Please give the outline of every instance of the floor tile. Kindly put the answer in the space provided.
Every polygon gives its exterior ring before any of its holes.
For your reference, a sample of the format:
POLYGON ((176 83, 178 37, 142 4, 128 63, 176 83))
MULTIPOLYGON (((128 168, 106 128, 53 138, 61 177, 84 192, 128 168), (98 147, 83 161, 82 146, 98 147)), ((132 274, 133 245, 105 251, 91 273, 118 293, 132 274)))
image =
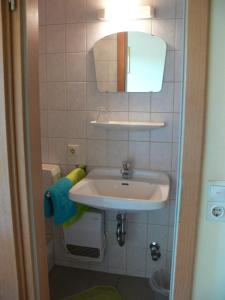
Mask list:
POLYGON ((100 285, 108 285, 116 287, 121 295, 123 300, 152 300, 152 294, 151 290, 149 286, 148 279, 144 278, 135 277, 113 274, 106 273, 93 271, 61 266, 54 266, 49 275, 50 286, 51 300, 59 300, 77 293, 89 288, 100 285))

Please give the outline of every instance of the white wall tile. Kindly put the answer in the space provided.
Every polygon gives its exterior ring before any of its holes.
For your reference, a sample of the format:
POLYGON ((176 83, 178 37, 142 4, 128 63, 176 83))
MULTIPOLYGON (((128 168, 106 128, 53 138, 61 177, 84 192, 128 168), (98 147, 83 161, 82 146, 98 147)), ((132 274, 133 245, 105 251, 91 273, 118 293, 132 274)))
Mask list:
POLYGON ((62 138, 67 136, 67 127, 66 125, 67 115, 65 111, 49 111, 48 114, 48 136, 53 138, 54 137, 60 137, 62 138))
POLYGON ((87 114, 87 138, 90 139, 106 139, 106 129, 99 127, 94 126, 89 122, 94 121, 97 119, 98 113, 97 111, 88 111, 87 114))
POLYGON ((128 142, 126 141, 108 141, 107 144, 107 165, 111 167, 121 167, 122 161, 127 160, 128 154, 128 142))
POLYGON ((47 110, 48 106, 47 91, 47 84, 44 82, 40 82, 39 85, 39 89, 40 105, 40 109, 43 110, 47 110))
POLYGON ((138 213, 133 213, 127 214, 127 222, 136 223, 142 223, 146 224, 148 221, 148 213, 146 212, 142 212, 138 213))
POLYGON ((46 0, 38 0, 38 13, 39 21, 39 25, 45 25, 46 23, 46 0))
POLYGON ((93 51, 88 51, 86 56, 87 68, 86 66, 87 72, 87 81, 90 82, 94 82, 92 81, 96 82, 96 76, 94 60, 94 56, 93 51))
POLYGON ((44 54, 40 54, 39 57, 39 81, 42 82, 46 81, 46 55, 44 54))
POLYGON ((167 51, 165 64, 164 77, 164 81, 166 81, 170 82, 174 81, 174 75, 175 69, 174 71, 175 57, 175 51, 167 51))
POLYGON ((85 20, 86 7, 85 5, 86 1, 84 0, 64 0, 66 11, 66 22, 69 23, 76 23, 81 22, 85 20))
POLYGON ((113 33, 118 32, 131 30, 136 31, 134 30, 150 33, 151 29, 151 23, 148 19, 148 21, 144 20, 140 20, 136 21, 132 21, 120 22, 119 21, 115 23, 107 22, 95 22, 87 23, 87 49, 89 50, 94 46, 95 42, 104 37, 113 33))
POLYGON ((42 137, 41 140, 41 150, 42 162, 45 163, 49 162, 49 149, 48 138, 46 138, 42 137))
POLYGON ((168 243, 167 249, 170 251, 174 250, 173 249, 173 245, 174 231, 174 226, 170 226, 169 228, 168 243))
POLYGON ((106 1, 104 0, 87 0, 87 6, 86 17, 87 21, 96 21, 96 14, 97 10, 102 9, 105 7, 106 3, 106 1))
POLYGON ((64 81, 65 79, 65 55, 63 54, 47 54, 46 58, 47 62, 47 81, 64 81))
POLYGON ((104 166, 106 163, 106 150, 107 144, 106 146, 106 141, 100 140, 88 140, 88 165, 93 166, 104 166))
POLYGON ((173 108, 174 90, 174 84, 172 83, 165 82, 163 85, 162 89, 160 92, 156 93, 152 93, 151 102, 151 112, 173 112, 173 108))
MULTIPOLYGON (((138 130, 134 128, 129 130, 129 139, 132 141, 150 141, 150 130, 138 130)), ((129 112, 129 121, 150 121, 150 113, 136 112, 129 112)))
POLYGON ((118 246, 118 244, 116 234, 116 226, 117 228, 116 215, 115 218, 112 220, 110 219, 106 216, 105 228, 107 244, 107 248, 111 247, 112 245, 114 246, 118 246))
POLYGON ((79 24, 67 24, 66 27, 66 51, 69 52, 84 52, 86 49, 86 28, 85 24, 81 23, 79 24))
POLYGON ((108 107, 109 111, 128 111, 128 94, 126 93, 107 93, 106 100, 108 103, 108 107))
POLYGON ((151 120, 154 121, 160 121, 165 122, 165 127, 161 128, 153 129, 151 131, 151 141, 154 142, 172 142, 173 128, 173 114, 171 113, 151 113, 151 120))
POLYGON ((171 274, 172 260, 172 252, 171 251, 167 251, 166 267, 168 274, 171 274))
POLYGON ((129 274, 135 276, 139 276, 143 277, 145 276, 146 268, 146 249, 144 248, 136 247, 132 247, 127 249, 126 260, 127 270, 127 274, 129 274))
POLYGON ((178 113, 174 113, 173 116, 173 142, 177 142, 179 141, 180 131, 180 114, 178 113))
POLYGON ((184 47, 184 19, 176 19, 176 23, 175 36, 175 48, 176 50, 180 50, 182 51, 184 47))
POLYGON ((175 18, 176 12, 176 0, 153 0, 151 4, 155 7, 155 16, 153 17, 163 19, 169 18, 170 19, 175 18))
POLYGON ((130 143, 129 141, 129 154, 128 156, 132 163, 134 168, 141 169, 148 169, 149 167, 149 160, 150 146, 149 142, 135 142, 131 141, 130 143))
POLYGON ((40 113, 40 117, 41 133, 41 137, 48 137, 48 112, 44 110, 41 110, 40 113))
POLYGON ((174 112, 181 112, 182 100, 182 86, 181 82, 177 82, 175 83, 174 84, 174 112))
POLYGON ((129 96, 129 111, 134 112, 150 112, 150 105, 151 93, 130 93, 129 96))
POLYGON ((114 30, 107 24, 103 22, 93 22, 91 23, 87 23, 87 50, 90 50, 98 40, 116 31, 114 30))
POLYGON ((177 172, 171 172, 170 175, 170 185, 171 183, 170 190, 170 199, 176 199, 177 182, 177 172))
POLYGON ((63 238, 64 236, 63 225, 55 225, 55 223, 53 227, 54 235, 56 238, 63 238))
POLYGON ((46 27, 44 26, 40 26, 39 29, 39 53, 45 53, 46 51, 46 27))
POLYGON ((155 170, 166 171, 170 171, 172 167, 172 143, 154 143, 156 142, 152 143, 151 144, 150 159, 150 163, 151 169, 155 170))
POLYGON ((148 215, 148 223, 152 225, 168 225, 169 223, 169 217, 170 207, 168 202, 166 205, 166 206, 161 209, 157 210, 150 211, 148 215))
POLYGON ((147 224, 137 223, 128 223, 127 226, 127 232, 126 239, 127 247, 137 247, 146 248, 147 246, 147 224))
MULTIPOLYGON (((118 130, 108 129, 107 132, 107 138, 110 140, 128 140, 128 129, 122 129, 118 130)), ((109 112, 109 120, 122 121, 127 121, 128 119, 128 112, 109 112)))
POLYGON ((67 81, 73 81, 84 82, 86 79, 86 58, 84 53, 68 53, 70 54, 66 54, 66 77, 67 81))
POLYGON ((178 165, 178 153, 179 147, 178 149, 179 145, 177 143, 173 143, 172 150, 172 171, 177 171, 178 165))
POLYGON ((170 200, 169 203, 169 226, 174 226, 175 221, 175 217, 176 201, 174 200, 170 200))
POLYGON ((60 53, 65 52, 65 25, 48 25, 46 28, 46 49, 48 53, 60 53))
POLYGON ((185 16, 185 4, 186 0, 176 0, 176 18, 184 18, 185 16))
MULTIPOLYGON (((107 220, 116 222, 116 219, 117 213, 118 212, 114 211, 109 210, 110 211, 106 210, 108 211, 105 211, 105 215, 107 220)), ((114 228, 113 230, 115 231, 114 228)))
POLYGON ((68 111, 67 114, 67 137, 72 138, 86 138, 86 112, 82 111, 68 111))
POLYGON ((65 23, 65 0, 46 0, 46 18, 47 24, 61 24, 65 23))
POLYGON ((147 254, 147 268, 146 275, 149 279, 153 274, 154 272, 158 270, 163 269, 165 270, 167 266, 167 252, 165 251, 161 251, 161 256, 159 260, 157 261, 153 261, 149 251, 147 254))
POLYGON ((148 33, 151 33, 151 30, 152 20, 129 20, 125 22, 123 20, 119 21, 115 22, 117 23, 111 24, 108 21, 108 29, 110 32, 110 33, 114 32, 131 31, 140 31, 148 33))
POLYGON ((121 273, 125 272, 126 262, 126 247, 112 246, 108 249, 109 262, 108 260, 109 268, 109 270, 113 269, 120 270, 121 273))
POLYGON ((167 19, 169 20, 164 19, 160 19, 158 20, 154 19, 153 21, 152 19, 152 34, 162 38, 167 44, 168 50, 174 50, 175 42, 175 20, 173 19, 167 19))
POLYGON ((90 82, 88 83, 87 84, 87 109, 90 110, 97 110, 100 108, 98 107, 103 107, 108 108, 108 104, 106 101, 106 95, 105 93, 101 93, 97 90, 96 83, 94 82, 90 82))
POLYGON ((67 260, 67 258, 65 248, 64 241, 63 243, 62 239, 55 239, 54 244, 54 253, 55 259, 64 260, 62 259, 67 260))
POLYGON ((175 76, 174 74, 175 78, 175 81, 178 82, 182 81, 183 73, 183 52, 181 51, 175 51, 175 76))
POLYGON ((66 88, 64 83, 60 82, 52 82, 47 84, 47 91, 48 105, 48 109, 51 110, 65 110, 66 108, 66 88))
POLYGON ((45 222, 45 228, 47 237, 47 241, 48 239, 52 239, 53 237, 53 227, 54 225, 52 217, 50 220, 49 218, 47 219, 46 217, 45 222))
MULTIPOLYGON (((68 174, 74 170, 74 164, 72 165, 66 165, 60 164, 61 171, 61 175, 63 176, 67 176, 68 174)), ((68 157, 67 158, 68 160, 68 157)))
POLYGON ((58 164, 65 164, 67 161, 67 147, 66 140, 62 138, 50 138, 49 141, 49 163, 58 164))
POLYGON ((70 143, 70 145, 78 145, 79 147, 75 154, 68 154, 68 147, 67 149, 67 153, 66 158, 67 156, 67 163, 72 165, 76 165, 85 164, 87 163, 87 143, 85 139, 69 139, 65 142, 67 142, 67 147, 70 143))
POLYGON ((165 250, 167 249, 168 237, 168 226, 154 225, 149 225, 148 228, 148 243, 150 246, 150 243, 155 242, 159 244, 160 245, 160 249, 165 250))
POLYGON ((82 82, 68 82, 66 85, 66 91, 67 109, 70 110, 75 110, 79 111, 82 110, 86 110, 86 83, 82 82))

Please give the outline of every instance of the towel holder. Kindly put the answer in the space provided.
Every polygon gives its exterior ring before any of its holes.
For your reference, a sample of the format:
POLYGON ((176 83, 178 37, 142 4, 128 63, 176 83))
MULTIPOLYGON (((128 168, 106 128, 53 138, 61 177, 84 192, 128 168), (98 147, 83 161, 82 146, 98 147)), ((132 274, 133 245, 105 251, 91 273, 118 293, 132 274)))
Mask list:
POLYGON ((48 191, 46 194, 46 196, 47 198, 51 198, 51 193, 48 191))

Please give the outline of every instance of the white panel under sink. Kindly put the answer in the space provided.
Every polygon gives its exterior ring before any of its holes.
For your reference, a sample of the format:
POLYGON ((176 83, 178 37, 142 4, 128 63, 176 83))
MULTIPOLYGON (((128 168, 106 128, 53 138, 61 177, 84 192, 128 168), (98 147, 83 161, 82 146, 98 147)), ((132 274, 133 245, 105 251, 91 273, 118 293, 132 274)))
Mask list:
POLYGON ((67 255, 78 260, 85 261, 96 261, 101 262, 104 257, 105 245, 104 220, 104 212, 95 210, 93 210, 85 213, 82 218, 68 228, 64 228, 64 234, 65 246, 69 245, 77 247, 81 249, 95 249, 99 251, 99 257, 90 257, 86 251, 81 257, 80 253, 70 253, 67 248, 67 255))

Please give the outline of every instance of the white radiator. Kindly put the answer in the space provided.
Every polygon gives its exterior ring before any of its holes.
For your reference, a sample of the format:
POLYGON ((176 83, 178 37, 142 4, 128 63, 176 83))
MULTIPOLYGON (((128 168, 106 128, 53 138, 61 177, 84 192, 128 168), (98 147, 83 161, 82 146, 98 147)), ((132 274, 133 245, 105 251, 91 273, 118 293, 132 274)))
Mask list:
POLYGON ((76 258, 78 260, 92 261, 96 261, 101 262, 104 257, 105 243, 104 220, 104 212, 96 211, 86 212, 82 218, 74 224, 66 229, 64 229, 64 237, 66 250, 68 256, 76 258))

